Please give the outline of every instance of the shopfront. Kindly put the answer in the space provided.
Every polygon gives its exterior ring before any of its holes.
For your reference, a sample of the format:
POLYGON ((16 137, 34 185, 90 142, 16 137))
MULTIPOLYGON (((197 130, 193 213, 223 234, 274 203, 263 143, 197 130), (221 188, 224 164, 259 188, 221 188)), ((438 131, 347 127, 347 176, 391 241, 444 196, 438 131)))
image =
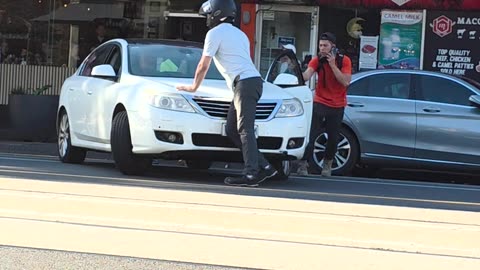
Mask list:
POLYGON ((295 47, 297 59, 301 62, 308 61, 308 57, 314 54, 316 49, 318 36, 318 14, 319 8, 314 6, 294 6, 274 4, 267 7, 262 6, 257 13, 257 22, 256 27, 261 30, 256 32, 256 38, 257 42, 255 48, 255 63, 259 68, 261 75, 265 76, 273 60, 278 56, 284 45, 290 44, 295 47))
POLYGON ((73 72, 93 48, 110 39, 117 38, 155 38, 178 39, 202 42, 207 31, 205 18, 199 16, 198 11, 204 0, 44 0, 7 0, 0 2, 0 104, 8 104, 8 96, 14 88, 27 90, 36 89, 45 85, 52 85, 46 94, 58 94, 63 80, 73 72))
POLYGON ((337 46, 352 59, 353 71, 382 68, 402 68, 431 70, 468 77, 480 81, 480 50, 476 49, 480 36, 480 25, 477 20, 480 16, 480 1, 472 0, 306 0, 299 1, 273 0, 254 1, 244 0, 241 5, 244 12, 249 9, 256 13, 256 28, 252 29, 242 23, 242 27, 255 43, 254 54, 255 63, 264 75, 267 71, 269 63, 277 53, 282 43, 293 43, 297 48, 297 57, 301 62, 317 53, 317 42, 319 33, 327 31, 337 34, 337 46))

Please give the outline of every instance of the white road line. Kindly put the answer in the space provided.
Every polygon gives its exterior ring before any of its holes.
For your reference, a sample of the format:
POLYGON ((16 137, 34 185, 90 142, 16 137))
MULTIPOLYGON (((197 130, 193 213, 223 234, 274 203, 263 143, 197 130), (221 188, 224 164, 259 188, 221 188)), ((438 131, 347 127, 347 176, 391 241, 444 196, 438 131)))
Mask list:
MULTIPOLYGON (((480 187, 461 187, 453 186, 453 184, 443 184, 439 183, 435 184, 411 183, 401 183, 397 180, 381 179, 377 180, 365 180, 365 177, 361 180, 341 179, 336 179, 321 177, 313 177, 293 176, 303 180, 329 182, 351 183, 362 184, 377 185, 392 186, 411 187, 426 188, 446 190, 476 191, 480 192, 480 187)), ((57 160, 49 160, 33 158, 26 158, 6 157, 0 156, 0 160, 3 159, 7 160, 28 161, 37 162, 56 163, 60 162, 57 160)), ((124 178, 114 178, 104 177, 109 180, 116 179, 114 180, 122 179, 138 181, 140 179, 124 178)), ((86 177, 90 178, 93 177, 100 178, 104 178, 99 176, 82 176, 76 175, 76 177, 86 177)), ((104 162, 107 160, 93 159, 86 159, 92 161, 99 161, 104 162)), ((52 175, 65 176, 70 176, 72 175, 60 174, 54 174, 52 175)), ((229 171, 221 169, 217 171, 227 172, 229 171)), ((24 173, 28 172, 22 171, 24 173)))

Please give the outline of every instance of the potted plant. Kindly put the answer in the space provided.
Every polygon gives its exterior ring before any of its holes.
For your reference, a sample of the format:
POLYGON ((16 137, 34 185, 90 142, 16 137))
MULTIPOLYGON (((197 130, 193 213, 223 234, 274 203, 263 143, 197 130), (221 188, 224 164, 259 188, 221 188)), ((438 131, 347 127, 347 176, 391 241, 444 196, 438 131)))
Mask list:
POLYGON ((35 89, 26 89, 22 87, 17 87, 12 90, 9 96, 8 108, 11 127, 12 127, 15 134, 15 138, 19 140, 32 141, 50 141, 55 139, 56 135, 56 115, 59 99, 59 95, 45 95, 46 91, 51 88, 51 85, 45 85, 35 89))

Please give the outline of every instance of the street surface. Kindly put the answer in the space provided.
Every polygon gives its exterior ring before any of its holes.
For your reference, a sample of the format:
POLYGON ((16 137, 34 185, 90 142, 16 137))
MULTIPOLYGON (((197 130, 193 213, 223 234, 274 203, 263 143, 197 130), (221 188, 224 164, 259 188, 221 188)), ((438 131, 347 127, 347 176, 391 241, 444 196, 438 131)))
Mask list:
POLYGON ((0 157, 0 269, 231 269, 228 267, 270 269, 480 269, 480 186, 458 185, 439 183, 339 177, 326 178, 314 177, 293 177, 287 182, 268 182, 258 188, 243 188, 224 186, 223 177, 240 171, 217 168, 207 171, 195 171, 180 167, 171 162, 157 166, 144 177, 129 177, 122 175, 110 160, 90 159, 83 165, 62 164, 52 156, 3 153, 0 157))

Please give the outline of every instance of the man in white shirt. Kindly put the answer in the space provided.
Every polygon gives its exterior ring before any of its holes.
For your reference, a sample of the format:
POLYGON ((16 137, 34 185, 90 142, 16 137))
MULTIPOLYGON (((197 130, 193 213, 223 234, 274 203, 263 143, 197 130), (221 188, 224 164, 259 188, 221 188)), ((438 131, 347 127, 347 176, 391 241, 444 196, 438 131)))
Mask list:
POLYGON ((217 68, 226 80, 227 84, 234 92, 234 97, 227 116, 226 133, 236 146, 242 150, 245 167, 243 177, 227 177, 224 182, 229 185, 242 186, 255 186, 267 179, 276 175, 277 171, 268 162, 258 150, 254 127, 257 103, 263 93, 263 80, 254 65, 250 57, 250 47, 248 38, 241 30, 232 25, 236 14, 236 5, 234 0, 208 0, 202 5, 199 14, 207 17, 207 25, 210 29, 207 34, 205 40, 203 55, 197 67, 193 84, 188 86, 177 86, 178 90, 190 92, 195 92, 203 81, 213 59, 217 68))

